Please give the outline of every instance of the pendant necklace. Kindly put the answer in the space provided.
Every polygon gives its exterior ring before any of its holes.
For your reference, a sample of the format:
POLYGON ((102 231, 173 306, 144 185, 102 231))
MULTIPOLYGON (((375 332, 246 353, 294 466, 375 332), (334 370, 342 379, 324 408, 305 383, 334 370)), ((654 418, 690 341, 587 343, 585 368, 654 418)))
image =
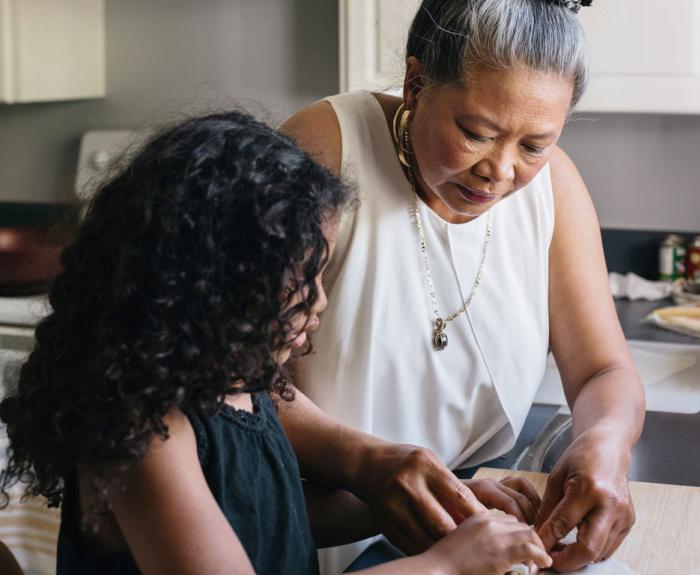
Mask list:
POLYGON ((408 132, 408 116, 410 112, 402 104, 398 109, 393 119, 392 132, 401 164, 406 167, 413 197, 413 212, 419 239, 420 247, 426 271, 426 276, 435 319, 433 327, 432 343, 435 349, 439 351, 445 349, 448 344, 448 338, 445 332, 447 325, 467 310, 471 304, 477 292, 482 281, 486 258, 490 244, 492 233, 492 213, 489 209, 487 216, 487 225, 480 263, 475 282, 470 294, 464 301, 460 308, 445 318, 440 315, 427 252, 427 246, 419 206, 419 200, 412 165, 410 159, 411 153, 408 132))

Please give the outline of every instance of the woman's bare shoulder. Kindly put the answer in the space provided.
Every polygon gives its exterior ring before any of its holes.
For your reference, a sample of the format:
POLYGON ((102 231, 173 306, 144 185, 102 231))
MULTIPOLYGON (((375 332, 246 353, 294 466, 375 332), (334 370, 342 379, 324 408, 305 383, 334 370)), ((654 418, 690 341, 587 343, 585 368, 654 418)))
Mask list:
POLYGON ((340 127, 337 116, 331 104, 326 101, 319 101, 297 112, 282 125, 280 130, 295 140, 298 145, 313 157, 317 161, 323 165, 336 175, 340 175, 342 154, 342 140, 340 127))
POLYGON ((549 159, 549 164, 553 187, 555 193, 560 195, 565 193, 573 187, 579 190, 584 187, 582 179, 574 163, 568 155, 557 145, 553 151, 549 159))
POLYGON ((372 94, 379 104, 384 112, 386 119, 390 123, 401 101, 399 97, 384 93, 378 92, 373 92, 372 94))

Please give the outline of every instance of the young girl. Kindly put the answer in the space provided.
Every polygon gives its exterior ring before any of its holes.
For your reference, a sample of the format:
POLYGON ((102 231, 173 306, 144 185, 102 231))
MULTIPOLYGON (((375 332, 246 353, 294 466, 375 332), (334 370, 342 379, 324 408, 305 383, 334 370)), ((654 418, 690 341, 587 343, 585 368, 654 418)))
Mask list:
MULTIPOLYGON (((322 517, 308 517, 296 459, 278 421, 274 403, 293 396, 284 366, 293 350, 304 350, 326 304, 320 276, 332 251, 337 217, 349 200, 348 189, 283 136, 243 114, 234 112, 190 120, 153 139, 94 199, 76 241, 63 255, 64 272, 56 281, 50 296, 53 313, 37 328, 35 348, 22 370, 17 390, 0 405, 11 443, 9 464, 0 481, 3 490, 18 480, 27 482, 27 493, 46 496, 50 504, 63 506, 58 551, 58 574, 317 574, 315 537, 330 545, 376 532, 364 505, 348 493, 308 487, 309 509, 322 511, 322 517), (310 525, 324 527, 313 535, 310 525)), ((532 529, 511 519, 474 516, 424 554, 372 569, 373 573, 503 573, 511 563, 530 561, 545 566, 549 559, 532 529)))

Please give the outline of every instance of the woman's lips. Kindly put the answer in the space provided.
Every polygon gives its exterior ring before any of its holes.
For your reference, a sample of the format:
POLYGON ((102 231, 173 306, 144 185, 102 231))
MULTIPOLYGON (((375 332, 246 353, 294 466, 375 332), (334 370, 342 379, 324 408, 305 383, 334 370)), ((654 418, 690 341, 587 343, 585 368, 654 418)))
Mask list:
POLYGON ((466 200, 472 203, 481 204, 485 204, 490 203, 496 200, 498 196, 490 193, 472 189, 457 183, 456 185, 461 196, 466 200))

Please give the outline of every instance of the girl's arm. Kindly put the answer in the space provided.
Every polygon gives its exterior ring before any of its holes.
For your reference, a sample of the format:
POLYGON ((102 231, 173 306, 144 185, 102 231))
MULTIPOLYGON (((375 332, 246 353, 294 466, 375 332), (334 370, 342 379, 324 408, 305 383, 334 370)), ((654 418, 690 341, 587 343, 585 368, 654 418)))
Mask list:
POLYGON ((343 545, 368 538, 380 533, 379 526, 373 517, 367 505, 348 491, 326 487, 304 480, 304 492, 308 514, 314 539, 318 548, 322 548, 343 545))
POLYGON ((194 433, 185 415, 179 411, 174 411, 165 418, 170 431, 168 440, 154 439, 143 460, 135 465, 128 478, 125 490, 110 497, 113 514, 132 554, 144 575, 174 575, 217 574, 254 575, 254 571, 243 547, 209 490, 198 459, 194 433))

